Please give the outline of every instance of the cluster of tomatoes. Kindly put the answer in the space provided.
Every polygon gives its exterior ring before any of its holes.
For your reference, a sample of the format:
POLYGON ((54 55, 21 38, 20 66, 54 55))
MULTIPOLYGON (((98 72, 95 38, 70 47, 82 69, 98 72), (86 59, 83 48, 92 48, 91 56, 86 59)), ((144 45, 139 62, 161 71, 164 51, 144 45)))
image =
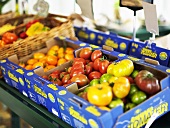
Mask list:
POLYGON ((60 47, 57 45, 55 45, 51 47, 47 53, 48 54, 40 53, 42 52, 37 52, 33 54, 33 58, 28 59, 26 63, 22 62, 19 63, 19 67, 20 66, 28 70, 30 70, 34 69, 39 66, 44 68, 44 72, 46 72, 51 69, 56 67, 57 66, 61 65, 68 61, 73 60, 74 56, 73 52, 74 50, 73 48, 69 47, 63 48, 65 47, 60 47))

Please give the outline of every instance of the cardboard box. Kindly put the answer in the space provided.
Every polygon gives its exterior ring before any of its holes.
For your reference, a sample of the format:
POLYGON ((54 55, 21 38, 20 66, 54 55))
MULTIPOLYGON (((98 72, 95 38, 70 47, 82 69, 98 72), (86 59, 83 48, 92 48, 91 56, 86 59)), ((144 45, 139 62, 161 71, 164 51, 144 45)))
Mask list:
POLYGON ((170 50, 164 48, 158 47, 157 47, 155 43, 149 44, 147 40, 147 42, 142 42, 132 41, 131 46, 129 51, 129 55, 142 59, 148 58, 159 61, 160 64, 166 66, 170 65, 169 64, 170 58, 170 50))
MULTIPOLYGON (((170 106, 169 105, 170 101, 169 97, 170 89, 169 87, 170 83, 169 68, 159 65, 155 65, 148 63, 144 62, 144 60, 142 60, 135 58, 131 56, 126 56, 126 55, 121 58, 122 59, 128 58, 132 60, 133 60, 135 68, 136 69, 140 70, 144 69, 149 71, 153 73, 155 77, 157 77, 160 82, 161 87, 161 91, 143 102, 132 109, 124 113, 123 112, 123 108, 120 106, 113 109, 110 112, 104 111, 93 105, 88 102, 80 97, 66 90, 60 90, 57 95, 57 99, 63 121, 67 122, 69 124, 74 127, 78 127, 85 128, 85 127, 92 128, 120 128, 125 127, 138 128, 144 126, 148 121, 151 117, 151 116, 156 114, 158 118, 166 113, 170 110, 170 106)), ((77 50, 76 55, 79 55, 80 50, 77 50)), ((107 52, 110 54, 110 53, 114 54, 114 50, 113 52, 107 52)), ((110 57, 114 55, 110 55, 109 55, 110 57)))
POLYGON ((108 34, 100 31, 88 29, 89 28, 77 27, 76 26, 74 27, 76 35, 79 39, 81 41, 91 44, 97 45, 101 47, 104 45, 106 45, 112 47, 115 51, 123 53, 128 54, 131 44, 131 40, 127 38, 119 36, 116 34, 111 32, 108 34))
MULTIPOLYGON (((9 57, 5 60, 2 60, 0 64, 1 64, 1 67, 4 78, 7 84, 8 84, 13 87, 17 89, 23 94, 28 97, 33 95, 31 93, 30 95, 28 89, 31 88, 27 84, 24 79, 24 74, 26 71, 25 69, 19 66, 18 65, 21 60, 21 62, 25 62, 29 59, 32 58, 33 54, 33 53, 29 55, 22 58, 18 59, 19 58, 15 55, 9 57)), ((48 53, 47 52, 52 46, 57 45, 62 46, 66 46, 70 47, 74 49, 76 49, 80 48, 80 44, 79 41, 73 41, 66 38, 60 37, 58 38, 52 39, 46 42, 46 45, 47 47, 37 51, 36 52, 48 53)), ((33 98, 33 99, 30 97, 33 101, 37 102, 38 101, 33 98)))

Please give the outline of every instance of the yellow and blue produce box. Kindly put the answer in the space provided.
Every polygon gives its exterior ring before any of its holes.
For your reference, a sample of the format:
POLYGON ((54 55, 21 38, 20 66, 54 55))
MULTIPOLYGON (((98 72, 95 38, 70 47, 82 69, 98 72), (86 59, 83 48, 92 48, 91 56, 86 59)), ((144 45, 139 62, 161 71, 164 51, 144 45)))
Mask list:
MULTIPOLYGON (((62 119, 69 124, 74 127, 89 128, 113 128, 111 127, 120 128, 137 128, 144 127, 148 122, 152 115, 156 116, 158 118, 168 112, 170 109, 169 103, 170 103, 169 95, 170 91, 169 85, 170 83, 170 68, 160 65, 155 65, 151 63, 147 63, 143 60, 129 56, 119 53, 114 55, 114 51, 110 52, 105 50, 102 52, 108 57, 109 55, 109 60, 113 60, 107 68, 107 70, 103 75, 99 68, 99 71, 95 68, 96 72, 100 72, 102 74, 98 80, 100 80, 93 85, 91 82, 95 79, 91 79, 90 75, 87 76, 90 82, 84 86, 78 81, 74 82, 73 78, 72 81, 73 83, 69 85, 70 87, 76 83, 78 87, 78 92, 74 94, 65 89, 61 90, 56 94, 59 107, 62 119), (132 77, 134 81, 127 78, 132 77), (101 96, 108 97, 102 99, 101 96), (122 81, 127 80, 126 84, 122 81), (122 93, 119 91, 123 89, 122 93), (148 82, 150 79, 152 82, 148 82), (151 90, 147 89, 151 87, 151 90), (117 57, 117 59, 112 59, 117 57), (150 84, 155 82, 155 84, 150 84), (134 86, 136 90, 134 91, 134 86), (129 70, 126 69, 129 68, 129 70), (109 81, 112 80, 112 82, 109 81)), ((76 57, 81 58, 82 54, 83 48, 82 48, 75 51, 76 57)), ((102 63, 106 60, 100 60, 102 63)), ((83 76, 81 73, 79 76, 83 76)), ((72 67, 74 67, 74 63, 72 67)))
POLYGON ((18 90, 19 90, 19 92, 28 97, 28 93, 27 86, 24 79, 24 73, 26 70, 17 65, 18 61, 18 59, 16 55, 14 55, 8 58, 9 59, 2 60, 0 64, 1 66, 2 72, 6 83, 15 88, 18 90))
POLYGON ((148 41, 144 42, 142 42, 132 41, 131 46, 129 51, 129 55, 142 59, 147 58, 151 58, 151 59, 159 61, 160 64, 166 66, 170 65, 169 64, 169 63, 170 57, 169 59, 170 54, 170 50, 164 48, 158 47, 157 47, 155 43, 153 43, 149 44, 148 41))
POLYGON ((130 46, 131 46, 131 40, 127 38, 119 36, 117 34, 110 32, 109 34, 99 31, 86 28, 80 27, 76 27, 75 25, 74 30, 75 28, 75 33, 79 40, 84 42, 96 45, 102 47, 104 45, 112 47, 115 51, 123 53, 128 54, 130 46))

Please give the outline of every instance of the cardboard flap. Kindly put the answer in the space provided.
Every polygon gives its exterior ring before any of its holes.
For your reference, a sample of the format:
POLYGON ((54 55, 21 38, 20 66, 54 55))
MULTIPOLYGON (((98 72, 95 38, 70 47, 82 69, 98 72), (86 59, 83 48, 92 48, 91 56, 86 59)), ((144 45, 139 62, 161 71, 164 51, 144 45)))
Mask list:
POLYGON ((18 56, 15 54, 13 55, 9 57, 8 56, 8 60, 15 64, 19 64, 18 56))

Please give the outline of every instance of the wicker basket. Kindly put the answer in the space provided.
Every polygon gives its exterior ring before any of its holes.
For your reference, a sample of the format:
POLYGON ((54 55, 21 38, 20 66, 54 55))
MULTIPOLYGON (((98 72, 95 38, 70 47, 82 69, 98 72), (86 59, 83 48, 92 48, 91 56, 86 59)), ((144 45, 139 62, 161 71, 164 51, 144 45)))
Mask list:
MULTIPOLYGON (((29 54, 46 46, 45 42, 51 38, 53 38, 57 36, 73 37, 75 36, 74 30, 72 22, 73 21, 66 17, 64 17, 68 19, 64 22, 62 22, 58 20, 56 20, 54 16, 50 16, 46 18, 41 18, 39 19, 41 23, 48 23, 44 25, 46 25, 49 27, 51 27, 51 30, 46 32, 44 32, 40 34, 31 36, 26 38, 27 39, 19 40, 17 41, 12 44, 6 45, 4 47, 0 48, 0 60, 4 59, 12 55, 17 54, 18 58, 20 58, 24 56, 29 55, 29 54), (49 22, 44 22, 47 21, 49 22)), ((24 24, 21 24, 15 29, 11 31, 17 34, 17 35, 25 29, 25 25, 24 24)), ((63 16, 62 18, 64 18, 63 16)))
POLYGON ((13 12, 10 12, 0 15, 0 26, 4 25, 6 22, 8 20, 14 17, 15 17, 15 13, 13 12))

